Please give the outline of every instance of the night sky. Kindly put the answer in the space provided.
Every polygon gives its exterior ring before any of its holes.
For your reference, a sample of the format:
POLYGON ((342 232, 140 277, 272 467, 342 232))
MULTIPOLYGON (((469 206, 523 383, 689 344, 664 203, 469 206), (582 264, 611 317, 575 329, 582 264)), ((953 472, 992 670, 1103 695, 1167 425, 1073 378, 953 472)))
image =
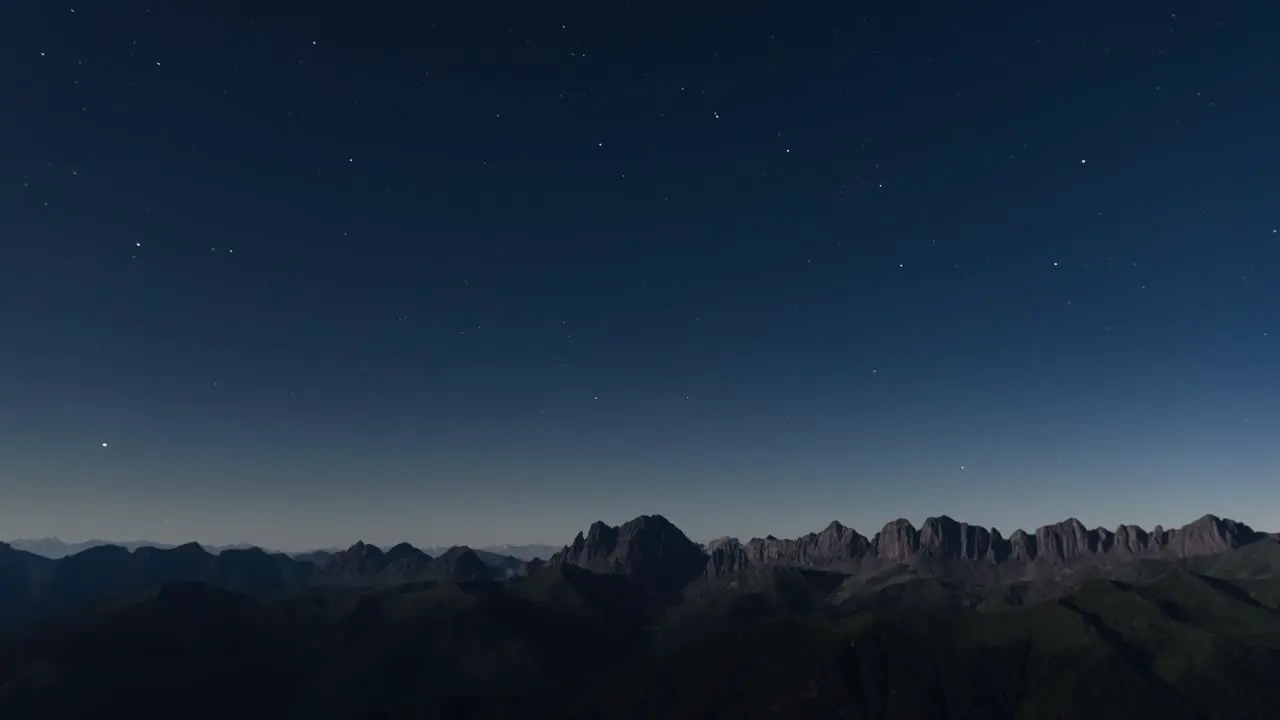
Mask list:
POLYGON ((590 522, 660 512, 700 541, 724 534, 796 536, 838 519, 870 535, 891 518, 943 514, 1012 531, 1076 516, 1089 525, 1184 523, 1208 511, 1280 531, 1280 8, 1264 2, 1050 3, 397 3, 173 2, 9 0, 0 21, 0 535, 254 543, 287 549, 404 540, 424 544, 567 541, 590 522))

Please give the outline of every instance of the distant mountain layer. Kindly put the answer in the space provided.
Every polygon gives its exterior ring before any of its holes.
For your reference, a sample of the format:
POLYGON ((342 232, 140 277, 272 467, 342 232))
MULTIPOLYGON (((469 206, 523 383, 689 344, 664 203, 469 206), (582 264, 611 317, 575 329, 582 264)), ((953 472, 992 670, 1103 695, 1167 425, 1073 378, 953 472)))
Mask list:
MULTIPOLYGON (((512 557, 526 562, 536 559, 547 560, 558 550, 559 546, 540 544, 528 544, 522 545, 503 544, 499 545, 491 545, 475 548, 477 552, 507 557, 512 557)), ((426 551, 435 554, 441 553, 449 549, 442 547, 425 548, 426 551)))
MULTIPOLYGON (((110 541, 98 539, 68 543, 53 537, 45 538, 21 538, 6 542, 11 547, 45 557, 55 559, 75 554, 95 547, 110 546, 121 547, 131 551, 145 547, 160 549, 173 549, 176 545, 143 540, 129 541, 110 541)), ((206 545, 202 547, 211 552, 216 553, 225 550, 244 550, 257 547, 251 544, 233 544, 231 545, 206 545)), ((278 551, 265 550, 271 554, 278 551)))
POLYGON ((594 523, 551 557, 506 573, 465 547, 429 553, 405 544, 385 549, 363 543, 307 561, 253 549, 211 554, 192 544, 170 550, 97 548, 55 561, 0 545, 0 615, 22 626, 0 635, 0 717, 51 720, 90 717, 270 718, 274 720, 468 718, 872 720, 1074 718, 1280 720, 1280 540, 1213 515, 1173 530, 1090 530, 1072 520, 1009 536, 944 518, 929 519, 919 528, 897 520, 869 538, 838 524, 797 539, 720 540, 701 547, 661 516, 643 516, 616 526, 594 523))
POLYGON ((173 582, 197 582, 263 597, 277 597, 312 587, 329 586, 367 587, 431 581, 498 580, 517 574, 524 564, 518 559, 455 546, 435 558, 405 543, 385 551, 360 541, 347 550, 294 557, 253 547, 209 552, 195 542, 167 549, 143 546, 132 550, 115 545, 99 545, 55 560, 0 543, 0 630, 39 618, 142 592, 173 582))
MULTIPOLYGON (((96 540, 68 543, 53 537, 43 538, 20 538, 7 542, 11 547, 53 559, 75 554, 91 548, 110 545, 125 548, 132 551, 142 547, 150 547, 160 549, 173 549, 175 545, 143 540, 133 541, 118 541, 96 540)), ((555 546, 534 544, 524 545, 504 545, 481 546, 475 550, 483 556, 502 556, 527 562, 536 558, 547 559, 559 548, 555 546)), ((217 553, 226 550, 244 550, 260 546, 244 543, 226 545, 202 545, 208 552, 217 553)), ((337 548, 284 553, 297 557, 334 553, 337 548)), ((423 548, 429 554, 440 554, 447 551, 449 547, 423 548)), ((274 554, 280 551, 263 548, 266 552, 274 554)))

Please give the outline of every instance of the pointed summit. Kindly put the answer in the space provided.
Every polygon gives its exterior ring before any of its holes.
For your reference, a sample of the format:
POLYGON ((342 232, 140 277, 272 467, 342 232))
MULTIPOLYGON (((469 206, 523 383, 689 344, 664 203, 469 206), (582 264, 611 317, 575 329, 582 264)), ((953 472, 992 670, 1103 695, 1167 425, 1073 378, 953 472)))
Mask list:
POLYGON ((468 547, 462 546, 455 546, 439 556, 430 566, 429 572, 433 579, 447 580, 457 582, 473 581, 493 579, 493 570, 481 559, 477 553, 468 547))
POLYGON ((431 556, 406 542, 402 542, 389 549, 385 554, 388 562, 394 562, 406 560, 413 561, 418 561, 424 558, 429 561, 431 556))
POLYGON ((1169 538, 1168 545, 1171 550, 1181 556, 1190 556, 1211 554, 1239 547, 1259 539, 1263 534, 1242 523, 1210 514, 1206 514, 1191 523, 1172 531, 1169 538))
POLYGON ((372 581, 388 564, 387 556, 377 547, 358 541, 346 550, 334 553, 325 565, 317 571, 316 582, 329 583, 357 584, 372 581))
POLYGON ((703 550, 667 519, 658 515, 642 515, 614 528, 598 521, 590 526, 586 534, 578 533, 573 543, 555 554, 550 561, 552 565, 574 565, 598 573, 621 575, 663 590, 677 589, 702 573, 708 558, 703 550))
POLYGON ((420 579, 430 566, 433 560, 431 556, 408 543, 403 542, 396 545, 386 552, 383 558, 382 567, 377 571, 376 576, 377 581, 383 583, 410 582, 420 579))

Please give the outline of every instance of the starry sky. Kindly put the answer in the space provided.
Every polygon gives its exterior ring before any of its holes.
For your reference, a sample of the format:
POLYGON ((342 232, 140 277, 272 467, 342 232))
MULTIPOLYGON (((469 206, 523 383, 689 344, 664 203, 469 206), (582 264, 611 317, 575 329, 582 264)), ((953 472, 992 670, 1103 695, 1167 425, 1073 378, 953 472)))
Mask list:
POLYGON ((695 537, 804 534, 836 518, 869 534, 889 519, 940 514, 1010 530, 1077 516, 1089 525, 1183 523, 1209 511, 1280 531, 1280 93, 1279 8, 1270 3, 894 3, 400 3, 377 8, 331 3, 11 0, 0 15, 0 535, 256 543, 288 549, 366 542, 464 543, 565 542, 590 522, 660 512, 695 537))

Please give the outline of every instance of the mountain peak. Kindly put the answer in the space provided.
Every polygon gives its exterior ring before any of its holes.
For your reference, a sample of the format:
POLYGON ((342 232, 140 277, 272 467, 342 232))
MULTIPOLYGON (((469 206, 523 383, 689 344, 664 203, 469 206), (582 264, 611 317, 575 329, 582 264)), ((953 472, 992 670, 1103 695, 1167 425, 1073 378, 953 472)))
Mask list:
POLYGON ((624 530, 636 531, 642 528, 661 529, 677 529, 675 525, 665 518, 663 515, 640 515, 625 523, 620 528, 624 530))
POLYGON ((406 561, 404 560, 415 561, 424 559, 431 560, 431 556, 407 542, 400 542, 385 552, 388 562, 406 561))
POLYGON ((376 546, 357 541, 347 549, 334 553, 317 572, 317 579, 322 582, 336 582, 341 583, 357 581, 373 577, 386 568, 389 563, 387 556, 376 546))
POLYGON ((439 556, 432 564, 432 575, 439 578, 457 582, 490 579, 493 575, 493 571, 480 557, 475 551, 466 546, 454 546, 439 556))
POLYGON ((1242 523, 1210 514, 1206 514, 1194 521, 1169 533, 1166 543, 1174 552, 1184 556, 1209 554, 1223 551, 1252 542, 1265 535, 1242 523))
POLYGON ((666 518, 658 515, 641 515, 618 526, 609 526, 600 521, 593 523, 586 534, 578 533, 573 543, 555 554, 550 561, 554 565, 575 565, 594 572, 621 575, 663 589, 677 588, 702 573, 708 557, 702 549, 666 518))

